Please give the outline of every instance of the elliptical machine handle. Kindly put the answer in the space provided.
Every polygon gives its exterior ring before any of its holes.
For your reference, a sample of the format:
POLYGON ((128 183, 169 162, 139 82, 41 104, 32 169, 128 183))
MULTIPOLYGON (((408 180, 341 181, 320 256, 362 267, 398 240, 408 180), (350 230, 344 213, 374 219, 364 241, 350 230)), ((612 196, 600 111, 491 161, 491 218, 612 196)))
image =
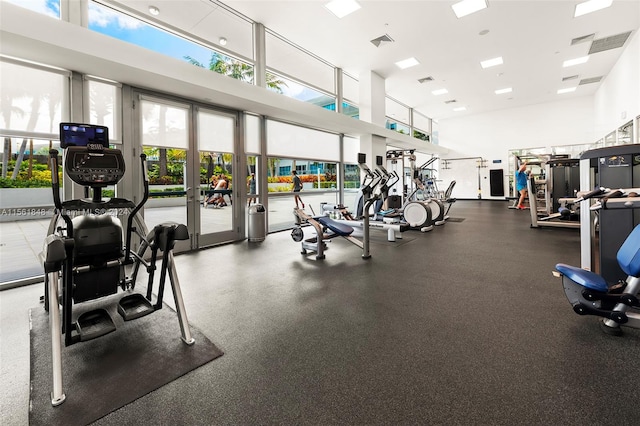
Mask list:
POLYGON ((146 155, 145 153, 140 154, 143 185, 144 194, 142 199, 130 213, 127 220, 127 230, 125 252, 125 263, 130 262, 131 245, 131 236, 134 217, 147 201, 149 197, 149 183, 147 166, 146 155))
POLYGON ((58 160, 58 151, 52 148, 49 152, 49 161, 51 172, 51 176, 52 186, 54 205, 56 209, 62 212, 62 206, 60 194, 60 188, 58 170, 59 163, 58 160))

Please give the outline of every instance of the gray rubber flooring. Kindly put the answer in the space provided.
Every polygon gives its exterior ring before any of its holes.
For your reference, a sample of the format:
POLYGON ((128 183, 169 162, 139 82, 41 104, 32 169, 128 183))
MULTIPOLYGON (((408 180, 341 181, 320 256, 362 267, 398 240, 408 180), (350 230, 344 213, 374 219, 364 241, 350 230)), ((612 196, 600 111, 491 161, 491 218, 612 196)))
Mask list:
MULTIPOLYGON (((269 235, 264 242, 231 244, 175 257, 190 321, 224 351, 225 355, 97 421, 101 425, 142 424, 241 425, 633 425, 640 417, 637 391, 640 362, 640 331, 627 329, 623 338, 602 334, 595 317, 582 317, 574 314, 563 293, 560 280, 550 274, 557 262, 579 265, 579 231, 568 229, 530 229, 528 211, 509 210, 505 201, 459 201, 451 208, 451 216, 465 220, 448 223, 425 234, 410 230, 413 240, 402 244, 371 244, 372 259, 362 260, 360 249, 344 240, 331 241, 324 261, 300 255, 300 244, 292 241, 287 231, 269 235)), ((20 325, 10 328, 31 306, 24 298, 39 294, 32 287, 3 291, 2 339, 14 337, 16 350, 22 350, 20 325)), ((29 402, 13 398, 7 418, 21 418, 29 402)))

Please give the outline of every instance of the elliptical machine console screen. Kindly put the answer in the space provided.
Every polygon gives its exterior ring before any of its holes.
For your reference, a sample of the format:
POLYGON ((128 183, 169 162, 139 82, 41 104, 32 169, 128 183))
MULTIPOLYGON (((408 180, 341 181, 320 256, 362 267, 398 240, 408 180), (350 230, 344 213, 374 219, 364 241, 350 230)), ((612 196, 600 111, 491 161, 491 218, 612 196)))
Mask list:
POLYGON ((62 149, 72 146, 81 146, 97 150, 109 147, 109 142, 108 127, 96 125, 71 123, 60 123, 60 145, 62 149))
POLYGON ((107 148, 100 152, 93 152, 89 151, 84 147, 76 147, 72 146, 68 148, 65 164, 65 168, 68 175, 73 181, 81 185, 96 187, 116 184, 123 176, 125 172, 125 166, 123 157, 120 150, 107 148))

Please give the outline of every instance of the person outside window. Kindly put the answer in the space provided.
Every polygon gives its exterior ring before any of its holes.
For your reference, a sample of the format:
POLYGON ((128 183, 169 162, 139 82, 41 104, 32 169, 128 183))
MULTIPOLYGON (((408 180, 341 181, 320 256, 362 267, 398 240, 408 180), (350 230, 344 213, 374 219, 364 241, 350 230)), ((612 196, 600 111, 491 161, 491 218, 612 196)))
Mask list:
POLYGON ((302 189, 302 183, 300 178, 297 174, 296 170, 292 170, 293 190, 296 207, 300 207, 299 206, 300 203, 302 207, 304 210, 305 206, 298 194, 302 189))
POLYGON ((517 209, 523 210, 525 209, 524 202, 527 196, 528 191, 527 188, 527 181, 529 172, 526 168, 528 162, 524 161, 516 172, 515 171, 516 188, 519 194, 520 194, 517 209))
MULTIPOLYGON (((215 208, 223 207, 227 205, 223 197, 223 193, 214 193, 207 203, 211 204, 215 208)), ((229 188, 225 177, 223 174, 220 174, 216 185, 214 190, 223 190, 229 188)))
POLYGON ((248 206, 249 206, 253 203, 257 203, 257 198, 255 197, 256 193, 256 186, 255 173, 251 173, 250 178, 248 182, 248 191, 249 195, 248 202, 248 206))

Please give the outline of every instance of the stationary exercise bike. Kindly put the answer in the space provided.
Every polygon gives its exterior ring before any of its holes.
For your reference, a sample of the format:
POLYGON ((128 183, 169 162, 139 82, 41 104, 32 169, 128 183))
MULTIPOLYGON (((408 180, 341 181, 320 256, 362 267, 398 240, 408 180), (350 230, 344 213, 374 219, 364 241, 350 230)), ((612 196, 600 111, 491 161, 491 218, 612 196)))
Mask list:
POLYGON ((85 188, 85 192, 92 191, 92 197, 61 202, 58 172, 58 150, 50 150, 49 160, 51 168, 53 197, 56 211, 50 225, 41 256, 45 274, 44 308, 48 311, 52 348, 53 389, 51 395, 53 407, 62 404, 65 399, 62 380, 62 333, 67 346, 101 337, 116 330, 115 324, 105 307, 112 301, 109 297, 122 290, 127 294, 117 302, 117 311, 124 321, 134 320, 161 309, 167 274, 171 284, 181 331, 181 337, 185 344, 191 345, 195 342, 190 331, 173 256, 175 241, 189 239, 186 225, 169 222, 158 225, 150 232, 138 213, 148 199, 149 187, 145 154, 140 155, 144 195, 138 204, 123 198, 102 198, 102 188, 117 184, 125 174, 124 159, 121 150, 109 148, 108 128, 102 126, 68 123, 60 123, 60 143, 65 152, 64 171, 71 180, 85 188), (138 272, 142 264, 149 274, 146 295, 134 291, 138 272), (153 301, 154 275, 159 251, 163 254, 157 295, 153 301), (128 213, 127 226, 124 232, 119 216, 128 213), (139 239, 136 251, 131 250, 133 234, 139 239), (148 263, 143 256, 148 249, 152 252, 148 263), (126 275, 128 266, 132 268, 132 277, 126 275), (101 299, 99 303, 83 304, 101 299))
MULTIPOLYGON (((580 315, 596 315, 604 318, 601 323, 602 330, 611 335, 622 335, 621 326, 640 328, 640 302, 638 298, 640 293, 640 224, 631 231, 617 252, 616 259, 621 270, 627 275, 626 280, 618 283, 609 284, 602 276, 587 270, 564 264, 557 264, 554 275, 561 276, 565 293, 575 312, 580 315)), ((581 197, 585 199, 602 194, 608 195, 590 209, 592 210, 626 208, 640 208, 640 199, 635 192, 625 197, 623 191, 615 191, 606 193, 602 188, 581 197)))

